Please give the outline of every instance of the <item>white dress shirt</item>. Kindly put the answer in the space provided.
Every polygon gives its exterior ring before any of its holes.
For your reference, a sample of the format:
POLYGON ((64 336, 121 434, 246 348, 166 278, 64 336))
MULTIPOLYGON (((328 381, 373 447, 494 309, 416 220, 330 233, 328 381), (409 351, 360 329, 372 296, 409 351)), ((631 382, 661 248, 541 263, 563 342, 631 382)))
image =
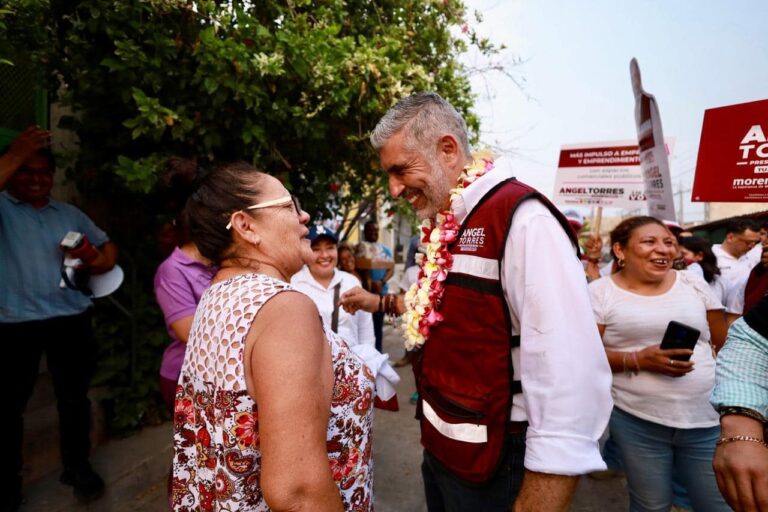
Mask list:
POLYGON ((721 271, 721 276, 727 280, 729 288, 732 284, 741 280, 744 276, 748 276, 755 264, 749 252, 738 258, 735 257, 723 249, 721 244, 713 244, 712 250, 717 259, 717 264, 721 271))
MULTIPOLYGON (((720 275, 714 275, 712 281, 708 283, 708 284, 711 291, 714 296, 721 304, 726 305, 728 296, 733 283, 729 282, 720 275)), ((704 273, 703 269, 699 263, 695 262, 689 265, 688 265, 684 272, 689 272, 703 279, 704 279, 704 273)), ((732 312, 727 307, 726 312, 732 312)))
MULTIPOLYGON (((521 334, 521 347, 512 350, 514 378, 522 381, 523 393, 513 396, 512 421, 529 421, 524 465, 529 471, 565 475, 578 475, 606 468, 599 451, 598 441, 606 427, 612 408, 611 389, 612 375, 592 312, 583 268, 575 254, 575 248, 556 219, 543 204, 535 200, 527 200, 518 207, 513 217, 502 262, 501 279, 514 330, 521 334)), ((499 159, 493 170, 465 189, 451 206, 458 221, 462 222, 484 195, 500 182, 514 176, 509 162, 499 159)))
MULTIPOLYGON (((347 313, 343 308, 339 308, 337 332, 350 348, 368 367, 376 379, 376 394, 384 401, 388 400, 395 395, 395 385, 400 379, 398 374, 389 366, 387 354, 381 354, 375 347, 375 339, 371 314, 360 310, 354 314, 347 313)), ((361 286, 359 280, 352 274, 336 269, 332 280, 327 288, 316 281, 306 265, 290 279, 292 287, 310 297, 317 307, 324 323, 331 327, 334 307, 334 287, 340 283, 339 296, 350 289, 361 286)))

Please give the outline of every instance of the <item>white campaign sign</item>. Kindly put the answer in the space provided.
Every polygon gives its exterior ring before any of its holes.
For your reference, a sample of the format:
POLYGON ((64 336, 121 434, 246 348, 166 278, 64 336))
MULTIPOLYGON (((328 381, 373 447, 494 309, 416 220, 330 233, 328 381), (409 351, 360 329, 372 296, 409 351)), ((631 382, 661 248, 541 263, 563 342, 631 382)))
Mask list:
POLYGON ((566 145, 562 146, 556 176, 553 202, 562 205, 574 205, 614 207, 629 209, 645 208, 644 184, 640 167, 639 149, 635 140, 600 142, 566 145))
POLYGON ((645 186, 645 194, 647 198, 648 215, 664 220, 676 221, 668 158, 668 153, 664 140, 659 110, 654 96, 643 91, 640 72, 636 59, 630 61, 630 71, 633 90, 635 98, 635 115, 640 153, 640 163, 645 186))

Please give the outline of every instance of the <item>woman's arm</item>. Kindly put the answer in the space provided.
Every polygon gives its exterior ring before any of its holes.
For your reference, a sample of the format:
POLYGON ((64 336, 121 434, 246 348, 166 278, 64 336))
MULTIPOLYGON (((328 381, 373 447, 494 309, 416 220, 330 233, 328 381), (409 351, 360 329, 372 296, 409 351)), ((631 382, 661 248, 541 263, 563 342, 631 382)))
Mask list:
POLYGON ((716 352, 719 352, 724 344, 727 335, 728 327, 724 313, 722 309, 716 310, 707 310, 707 320, 710 330, 711 342, 716 352))
MULTIPOLYGON (((625 371, 626 360, 624 358, 626 353, 614 350, 610 350, 606 348, 605 351, 612 373, 617 373, 625 371)), ((597 326, 601 339, 603 339, 606 326, 598 323, 597 326)), ((630 360, 633 369, 635 368, 634 361, 630 360)))
POLYGON ((177 320, 173 322, 169 326, 176 336, 178 340, 185 344, 187 343, 194 317, 194 314, 182 318, 177 320))
POLYGON ((262 454, 261 465, 261 484, 265 499, 271 509, 277 511, 343 511, 339 488, 333 481, 326 449, 326 436, 330 412, 333 378, 330 348, 324 337, 317 308, 307 296, 297 292, 283 292, 268 301, 261 309, 248 335, 246 347, 246 375, 249 392, 258 405, 260 446, 262 454))
MULTIPOLYGON (((605 349, 606 355, 613 373, 630 372, 635 374, 641 371, 655 372, 674 377, 680 377, 693 370, 694 363, 688 361, 672 360, 673 356, 693 355, 693 351, 688 349, 661 349, 659 345, 652 345, 637 351, 620 351, 605 349)), ((602 339, 606 326, 602 324, 597 324, 598 330, 602 339)))

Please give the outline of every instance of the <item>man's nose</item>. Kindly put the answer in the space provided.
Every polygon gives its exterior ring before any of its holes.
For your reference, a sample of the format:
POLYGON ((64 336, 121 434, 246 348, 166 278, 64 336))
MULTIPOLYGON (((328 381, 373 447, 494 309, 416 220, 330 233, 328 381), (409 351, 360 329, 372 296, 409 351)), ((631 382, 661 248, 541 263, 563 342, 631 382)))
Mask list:
POLYGON ((389 175, 389 191, 393 199, 394 198, 398 198, 405 188, 405 186, 400 180, 400 179, 395 176, 389 175))

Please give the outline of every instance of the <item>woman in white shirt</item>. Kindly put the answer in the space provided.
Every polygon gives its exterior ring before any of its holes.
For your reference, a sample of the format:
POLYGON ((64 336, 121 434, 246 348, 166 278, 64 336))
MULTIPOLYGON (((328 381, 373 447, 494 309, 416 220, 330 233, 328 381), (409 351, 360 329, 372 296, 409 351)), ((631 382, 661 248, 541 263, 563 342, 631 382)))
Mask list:
POLYGON ((384 402, 395 396, 394 386, 399 380, 399 375, 388 365, 388 356, 376 350, 372 314, 362 311, 351 314, 338 306, 341 295, 352 288, 358 288, 362 285, 356 276, 337 268, 338 254, 336 237, 332 231, 322 226, 313 226, 308 236, 315 257, 291 278, 291 287, 309 296, 316 305, 324 322, 331 327, 366 364, 376 378, 377 397, 384 402))
POLYGON ((710 461, 719 435, 718 416, 707 402, 714 384, 714 361, 710 341, 716 350, 724 343, 726 329, 721 304, 711 293, 706 281, 691 273, 672 270, 672 263, 677 253, 677 241, 660 220, 649 217, 632 217, 619 224, 611 234, 611 246, 619 268, 615 275, 592 282, 589 287, 596 319, 613 373, 614 410, 610 422, 610 435, 619 448, 624 464, 630 498, 630 511, 669 510, 672 502, 672 473, 686 487, 694 510, 719 511, 729 510, 718 490, 710 461), (702 332, 694 349, 660 349, 660 343, 668 324, 673 320, 693 327, 702 332), (678 360, 678 356, 689 356, 690 361, 678 360))
POLYGON ((721 277, 721 272, 717 265, 717 259, 712 251, 710 243, 706 240, 695 236, 683 237, 679 239, 680 248, 687 267, 688 271, 695 273, 706 281, 715 297, 725 306, 729 290, 726 284, 726 280, 721 277))

